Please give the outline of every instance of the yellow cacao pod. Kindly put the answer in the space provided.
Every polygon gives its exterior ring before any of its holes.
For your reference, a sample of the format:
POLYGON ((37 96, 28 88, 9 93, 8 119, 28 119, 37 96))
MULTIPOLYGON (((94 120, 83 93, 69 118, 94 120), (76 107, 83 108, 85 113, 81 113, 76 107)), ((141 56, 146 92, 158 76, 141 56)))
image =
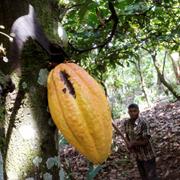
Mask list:
POLYGON ((109 105, 103 89, 101 85, 96 82, 84 69, 73 63, 62 63, 55 67, 50 73, 48 77, 48 102, 50 111, 52 118, 55 123, 57 127, 61 132, 69 143, 73 145, 80 153, 87 157, 87 159, 95 164, 99 164, 106 160, 111 150, 112 132, 111 115, 109 105))

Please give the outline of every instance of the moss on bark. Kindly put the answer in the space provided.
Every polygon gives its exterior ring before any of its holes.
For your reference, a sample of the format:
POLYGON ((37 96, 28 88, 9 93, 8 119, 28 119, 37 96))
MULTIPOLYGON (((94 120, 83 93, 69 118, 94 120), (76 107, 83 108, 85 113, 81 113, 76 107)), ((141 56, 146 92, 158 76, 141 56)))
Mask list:
POLYGON ((51 126, 47 123, 50 121, 50 115, 47 111, 48 106, 47 99, 47 89, 37 83, 38 75, 41 68, 45 68, 47 65, 48 56, 46 54, 37 44, 30 40, 25 47, 23 53, 21 63, 20 61, 21 66, 18 70, 18 73, 15 71, 12 77, 15 82, 17 86, 16 92, 7 96, 6 108, 9 113, 6 118, 6 126, 7 148, 6 161, 7 175, 9 175, 9 178, 13 176, 17 177, 19 179, 23 179, 29 175, 34 175, 34 166, 31 160, 37 156, 42 156, 43 162, 38 171, 41 172, 50 172, 57 178, 58 174, 57 167, 52 170, 47 170, 45 163, 49 157, 54 157, 57 153, 55 148, 54 135, 55 126, 51 126), (30 132, 26 136, 26 128, 30 132), (16 164, 16 168, 13 168, 14 164, 16 164))

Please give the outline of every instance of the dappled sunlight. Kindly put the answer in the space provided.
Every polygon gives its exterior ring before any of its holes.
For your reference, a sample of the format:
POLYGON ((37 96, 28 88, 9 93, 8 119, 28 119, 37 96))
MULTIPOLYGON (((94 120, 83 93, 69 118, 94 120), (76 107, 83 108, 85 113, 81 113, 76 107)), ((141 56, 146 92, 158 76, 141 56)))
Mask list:
POLYGON ((31 172, 33 169, 33 165, 32 161, 34 157, 35 157, 41 153, 40 144, 41 144, 39 130, 37 126, 37 121, 32 115, 31 111, 27 106, 24 111, 21 106, 16 116, 16 120, 17 120, 21 117, 20 121, 13 130, 12 132, 11 139, 8 146, 9 146, 8 151, 6 162, 6 167, 7 175, 9 179, 18 179, 22 176, 26 175, 23 173, 31 172), (16 164, 16 166, 13 165, 16 164))
POLYGON ((155 166, 157 162, 157 173, 160 178, 177 180, 180 176, 178 167, 180 160, 178 153, 180 145, 179 133, 180 105, 180 61, 179 32, 180 4, 178 0, 157 0, 147 1, 121 0, 117 1, 111 0, 106 1, 102 0, 59 0, 55 1, 43 0, 32 0, 30 5, 28 1, 14 0, 0 0, 0 118, 0 151, 2 160, 0 156, 0 176, 4 175, 4 180, 47 179, 51 180, 62 179, 82 180, 86 179, 97 180, 138 180, 143 176, 140 165, 146 171, 145 176, 155 174, 155 166), (86 74, 80 75, 79 69, 69 70, 72 74, 72 78, 78 79, 78 83, 74 83, 75 87, 69 95, 75 95, 73 101, 67 99, 68 92, 72 90, 67 82, 71 79, 68 75, 64 84, 67 88, 60 87, 61 80, 57 71, 57 78, 48 78, 51 70, 60 64, 64 65, 69 62, 73 63, 84 69, 99 83, 102 95, 97 93, 97 87, 90 82, 86 74), (88 160, 80 153, 94 154, 105 155, 106 149, 108 151, 101 164, 95 165, 91 162, 98 163, 97 158, 88 160), (105 137, 112 123, 114 128, 112 141, 105 137), (52 86, 54 98, 48 105, 49 95, 48 83, 52 86), (81 153, 77 151, 68 138, 69 133, 78 146, 81 153), (58 121, 57 125, 63 129, 59 136, 57 128, 53 121, 52 117, 58 121), (157 156, 151 153, 154 148, 147 149, 153 141, 157 156), (107 109, 109 117, 109 124, 102 123, 105 119, 107 109), (82 85, 87 79, 89 90, 82 85), (78 105, 75 100, 78 97, 82 97, 78 105), (136 160, 142 160, 137 168, 136 160), (110 106, 103 104, 108 99, 110 106), (149 165, 148 169, 143 163, 149 165), (80 113, 83 118, 79 117, 80 113))

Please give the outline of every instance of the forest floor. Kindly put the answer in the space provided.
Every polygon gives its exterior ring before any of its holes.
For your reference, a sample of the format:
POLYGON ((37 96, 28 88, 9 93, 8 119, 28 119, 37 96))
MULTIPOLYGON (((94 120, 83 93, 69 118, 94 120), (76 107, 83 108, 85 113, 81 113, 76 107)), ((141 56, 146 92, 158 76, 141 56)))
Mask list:
MULTIPOLYGON (((180 101, 173 103, 163 103, 157 104, 153 107, 141 113, 142 116, 149 122, 152 134, 152 137, 156 152, 157 158, 156 157, 157 167, 157 172, 160 179, 165 180, 180 180, 180 101)), ((126 152, 124 143, 120 137, 115 132, 113 139, 113 149, 112 153, 105 163, 102 166, 102 168, 94 179, 97 180, 138 180, 140 179, 138 171, 135 160, 131 155, 126 152)), ((65 168, 72 172, 72 179, 79 180, 86 180, 87 171, 88 171, 87 161, 77 152, 70 145, 66 145, 60 152, 61 163, 63 163, 65 168)), ((121 120, 116 122, 120 129, 122 128, 123 120, 121 120)))

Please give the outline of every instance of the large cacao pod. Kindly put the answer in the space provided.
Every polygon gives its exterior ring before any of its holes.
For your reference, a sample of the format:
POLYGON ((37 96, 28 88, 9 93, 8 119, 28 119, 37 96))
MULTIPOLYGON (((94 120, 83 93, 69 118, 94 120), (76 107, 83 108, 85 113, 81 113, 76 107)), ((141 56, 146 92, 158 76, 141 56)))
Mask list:
POLYGON ((69 143, 73 145, 80 153, 87 157, 87 159, 95 164, 99 164, 106 160, 111 150, 112 132, 111 115, 109 105, 103 89, 101 85, 96 82, 84 69, 73 63, 62 63, 55 67, 50 73, 48 77, 48 102, 50 111, 52 118, 55 123, 57 127, 61 132, 69 143))

